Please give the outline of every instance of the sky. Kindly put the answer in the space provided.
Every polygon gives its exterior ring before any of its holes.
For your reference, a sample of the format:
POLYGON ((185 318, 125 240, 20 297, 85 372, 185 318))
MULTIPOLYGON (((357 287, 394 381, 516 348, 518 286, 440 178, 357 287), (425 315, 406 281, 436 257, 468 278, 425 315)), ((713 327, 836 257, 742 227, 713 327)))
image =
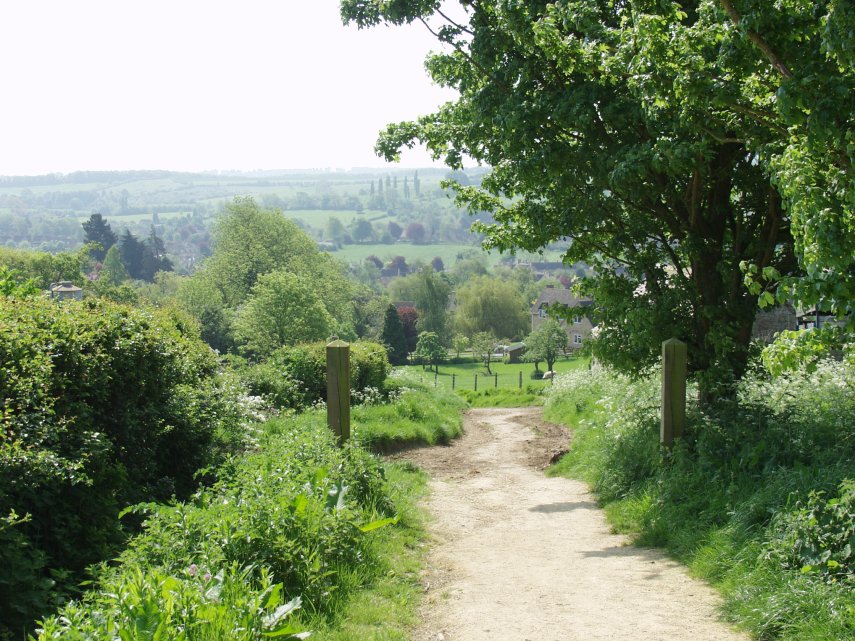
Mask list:
MULTIPOLYGON (((378 133, 387 123, 415 119, 455 96, 452 91, 432 85, 423 67, 426 54, 441 47, 423 26, 362 29, 342 25, 335 0, 11 0, 0 3, 0 175, 30 175, 81 170, 161 169, 184 171, 367 167, 385 165, 372 151, 378 133)), ((402 153, 402 167, 430 166, 429 154, 418 149, 402 153)))

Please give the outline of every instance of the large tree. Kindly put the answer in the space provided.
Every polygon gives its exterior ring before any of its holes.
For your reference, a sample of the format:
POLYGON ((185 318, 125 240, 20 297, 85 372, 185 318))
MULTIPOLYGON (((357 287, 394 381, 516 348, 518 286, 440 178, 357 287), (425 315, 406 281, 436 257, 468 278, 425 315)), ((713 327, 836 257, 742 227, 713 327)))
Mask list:
POLYGON ((265 358, 274 350, 283 346, 326 339, 330 335, 334 322, 316 291, 313 283, 302 277, 286 271, 275 271, 259 276, 246 302, 237 310, 234 321, 235 336, 241 349, 255 358, 265 358))
POLYGON ((91 215, 89 219, 81 224, 84 230, 84 242, 89 243, 96 243, 101 247, 91 248, 91 254, 96 261, 103 261, 110 248, 116 244, 117 240, 116 234, 112 230, 109 224, 103 218, 102 214, 96 213, 91 215))
POLYGON ((420 332, 432 332, 436 334, 444 345, 450 341, 448 329, 448 307, 451 294, 451 287, 446 278, 436 272, 430 266, 425 266, 420 270, 410 275, 393 280, 390 284, 389 291, 393 300, 414 302, 418 315, 418 322, 417 327, 420 332))
POLYGON ((386 309, 380 340, 386 347, 388 355, 389 361, 392 365, 401 365, 406 364, 408 352, 407 342, 402 321, 395 306, 391 304, 386 309))
POLYGON ((599 358, 630 369, 638 369, 655 360, 661 340, 675 335, 688 343, 692 370, 698 373, 704 398, 722 391, 745 367, 758 296, 744 284, 743 267, 749 263, 768 278, 761 285, 773 288, 778 274, 794 274, 790 221, 771 159, 787 155, 789 122, 774 100, 784 85, 773 49, 779 45, 794 51, 799 45, 798 23, 805 21, 813 2, 793 1, 786 10, 762 11, 760 2, 719 0, 613 2, 484 0, 460 3, 464 17, 453 23, 429 0, 399 0, 383 4, 366 0, 342 0, 342 15, 361 26, 424 21, 449 48, 429 58, 427 67, 435 82, 458 90, 459 98, 417 121, 390 125, 378 142, 377 151, 392 160, 402 147, 421 142, 452 167, 461 167, 465 156, 494 167, 480 187, 456 187, 459 199, 474 211, 491 210, 497 223, 484 227, 489 245, 503 249, 535 250, 559 238, 572 240, 565 261, 583 260, 597 269, 586 289, 597 298, 600 325, 599 358), (757 25, 782 27, 780 33, 758 34, 757 25), (733 3, 742 5, 743 16, 734 24, 733 3), (804 18, 789 25, 790 13, 804 18))
POLYGON ((519 339, 530 327, 530 317, 528 304, 521 293, 513 282, 487 276, 478 276, 459 287, 456 294, 455 326, 460 333, 470 337, 479 332, 487 332, 497 337, 508 339, 519 339))

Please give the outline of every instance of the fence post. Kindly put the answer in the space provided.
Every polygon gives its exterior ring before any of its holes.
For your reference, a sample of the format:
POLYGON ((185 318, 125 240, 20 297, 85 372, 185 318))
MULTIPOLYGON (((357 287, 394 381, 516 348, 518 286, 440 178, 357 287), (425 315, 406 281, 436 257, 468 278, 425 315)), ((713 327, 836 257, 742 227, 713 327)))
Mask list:
POLYGON ((494 388, 497 388, 498 386, 498 373, 494 374, 495 378, 494 388))
POLYGON ((434 381, 434 385, 435 389, 437 387, 438 377, 438 373, 435 373, 434 381))
POLYGON ((519 373, 519 381, 518 385, 519 389, 522 389, 523 375, 521 370, 519 373))
POLYGON ((455 390, 456 386, 456 374, 453 373, 452 376, 452 390, 455 390))
POLYGON ((685 420, 687 360, 687 348, 685 343, 676 339, 670 339, 663 342, 662 347, 662 409, 660 431, 660 443, 667 447, 671 447, 676 439, 682 437, 685 420))
POLYGON ((337 340, 328 344, 326 348, 327 364, 327 423, 336 436, 340 447, 350 439, 350 393, 349 344, 343 341, 337 340))
POLYGON ((478 375, 476 372, 474 380, 474 391, 477 391, 478 387, 478 375))

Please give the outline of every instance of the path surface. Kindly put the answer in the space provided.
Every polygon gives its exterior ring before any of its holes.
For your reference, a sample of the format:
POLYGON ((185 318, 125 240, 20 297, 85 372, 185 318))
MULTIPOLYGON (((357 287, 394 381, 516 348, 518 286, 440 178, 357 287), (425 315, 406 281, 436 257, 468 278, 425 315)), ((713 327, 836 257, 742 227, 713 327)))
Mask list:
POLYGON ((413 635, 414 641, 591 641, 602 639, 620 641, 748 641, 719 621, 716 611, 717 599, 710 588, 688 577, 684 569, 658 552, 629 546, 626 538, 613 534, 583 483, 542 475, 552 453, 567 446, 563 429, 543 423, 539 408, 473 410, 466 415, 466 435, 450 446, 419 450, 396 457, 414 461, 433 475, 430 510, 435 518, 430 528, 434 543, 424 581, 427 596, 420 627, 413 635))

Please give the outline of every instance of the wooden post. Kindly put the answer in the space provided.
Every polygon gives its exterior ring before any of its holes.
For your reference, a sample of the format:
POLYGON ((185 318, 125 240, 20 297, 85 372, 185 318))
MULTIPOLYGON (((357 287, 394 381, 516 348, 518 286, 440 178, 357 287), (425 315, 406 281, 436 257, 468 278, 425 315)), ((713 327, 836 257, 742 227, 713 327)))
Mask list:
POLYGON ((682 436, 685 422, 686 402, 687 348, 685 343, 676 339, 670 339, 663 342, 662 347, 662 408, 660 432, 660 443, 667 447, 671 447, 676 439, 682 436))
POLYGON ((434 386, 435 388, 437 387, 438 377, 438 373, 435 372, 434 382, 434 386))
POLYGON ((523 375, 521 370, 519 373, 519 383, 518 385, 519 389, 522 389, 523 375))
POLYGON ((495 378, 494 388, 497 388, 498 386, 498 373, 494 374, 495 378))
POLYGON ((476 372, 474 380, 474 391, 477 391, 478 387, 478 375, 476 372))
POLYGON ((337 340, 328 344, 326 349, 327 359, 327 424, 336 435, 340 447, 350 439, 350 393, 349 344, 343 341, 337 340))
POLYGON ((455 390, 456 386, 456 374, 453 373, 452 376, 452 390, 455 390))

